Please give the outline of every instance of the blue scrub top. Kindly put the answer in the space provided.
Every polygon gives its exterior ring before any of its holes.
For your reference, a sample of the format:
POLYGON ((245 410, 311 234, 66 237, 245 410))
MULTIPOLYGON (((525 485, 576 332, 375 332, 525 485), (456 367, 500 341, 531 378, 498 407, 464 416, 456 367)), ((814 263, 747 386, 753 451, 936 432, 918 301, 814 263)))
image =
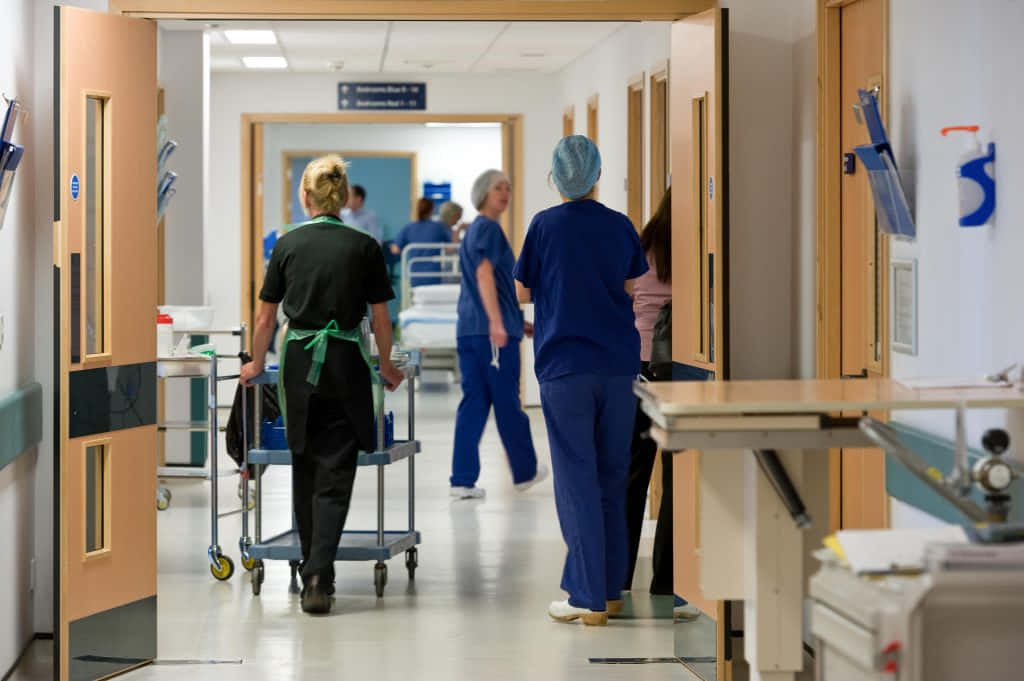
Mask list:
POLYGON ((511 338, 521 338, 523 334, 523 315, 516 296, 513 275, 515 257, 500 224, 479 214, 468 228, 461 242, 459 253, 462 282, 458 306, 457 336, 489 335, 489 321, 481 299, 475 271, 485 258, 493 266, 499 304, 506 332, 511 338))
POLYGON ((535 310, 535 366, 538 380, 542 382, 573 374, 595 374, 609 376, 636 375, 640 370, 640 338, 636 328, 631 298, 625 289, 625 282, 640 276, 649 269, 637 232, 627 217, 593 200, 567 202, 541 212, 531 222, 515 272, 515 278, 531 289, 535 310))
MULTIPOLYGON (((439 222, 431 221, 417 221, 406 225, 400 231, 394 243, 403 251, 409 243, 451 243, 450 233, 444 225, 439 222)), ((411 264, 410 271, 415 272, 441 272, 441 264, 432 262, 420 262, 411 264)), ((411 279, 410 286, 433 285, 442 283, 441 277, 430 277, 418 276, 411 279)), ((424 256, 435 256, 440 254, 435 250, 425 249, 414 249, 409 254, 409 258, 424 256)))

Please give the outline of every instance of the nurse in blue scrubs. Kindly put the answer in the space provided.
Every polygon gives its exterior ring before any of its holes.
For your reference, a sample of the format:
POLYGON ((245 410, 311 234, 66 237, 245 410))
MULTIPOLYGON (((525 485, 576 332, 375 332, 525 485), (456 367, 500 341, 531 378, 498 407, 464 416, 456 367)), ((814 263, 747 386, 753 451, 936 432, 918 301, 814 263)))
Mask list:
POLYGON ((562 138, 554 150, 551 176, 564 202, 533 217, 515 273, 520 301, 535 303, 535 364, 550 443, 558 517, 568 550, 561 585, 569 599, 550 604, 549 615, 557 621, 602 625, 621 607, 621 590, 627 569, 628 552, 625 504, 635 410, 632 383, 641 369, 640 346, 629 289, 633 281, 649 269, 635 228, 627 217, 594 200, 594 187, 600 175, 601 159, 596 145, 584 136, 562 138))
POLYGON ((476 485, 480 473, 479 443, 493 405, 498 430, 508 458, 515 487, 523 492, 549 476, 548 468, 537 461, 528 419, 519 402, 520 345, 523 334, 532 332, 532 327, 524 323, 512 275, 515 258, 498 220, 510 204, 511 188, 508 178, 498 170, 487 170, 475 182, 471 191, 472 201, 479 213, 461 241, 459 253, 462 282, 457 311, 457 350, 462 379, 463 397, 457 411, 450 496, 461 499, 483 498, 485 491, 476 485))

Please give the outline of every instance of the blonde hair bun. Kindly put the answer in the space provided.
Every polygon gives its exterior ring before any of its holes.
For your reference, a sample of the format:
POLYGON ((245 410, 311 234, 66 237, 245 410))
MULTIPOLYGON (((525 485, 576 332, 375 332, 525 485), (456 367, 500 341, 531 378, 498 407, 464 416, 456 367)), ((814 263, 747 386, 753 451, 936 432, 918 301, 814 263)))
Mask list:
POLYGON ((307 195, 312 205, 316 208, 318 213, 338 214, 347 202, 349 195, 349 184, 347 174, 347 164, 339 155, 333 154, 317 158, 311 162, 305 167, 299 189, 301 202, 302 194, 307 195))

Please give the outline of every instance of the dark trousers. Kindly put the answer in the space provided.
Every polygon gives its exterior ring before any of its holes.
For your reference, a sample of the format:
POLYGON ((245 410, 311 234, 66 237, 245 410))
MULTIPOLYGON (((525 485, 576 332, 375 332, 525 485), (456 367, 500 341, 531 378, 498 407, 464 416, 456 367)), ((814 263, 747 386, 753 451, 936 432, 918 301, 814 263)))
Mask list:
POLYGON ((294 513, 299 532, 304 562, 302 575, 305 580, 319 574, 322 582, 331 583, 334 578, 334 559, 349 509, 355 476, 359 449, 356 434, 346 414, 342 400, 335 397, 313 394, 309 399, 304 452, 293 452, 292 476, 294 513))
MULTIPOLYGON (((642 410, 637 399, 635 427, 633 431, 631 457, 626 505, 629 540, 629 561, 624 590, 631 589, 638 553, 649 486, 658 445, 646 435, 651 427, 651 420, 642 410)), ((658 516, 653 552, 653 576, 650 588, 650 594, 673 595, 673 567, 672 544, 673 521, 672 500, 672 454, 662 453, 662 495, 658 516)))
POLYGON ((523 410, 519 400, 520 356, 520 338, 509 338, 508 344, 499 351, 499 369, 492 366, 492 349, 488 336, 464 336, 457 339, 457 349, 462 381, 463 396, 456 413, 451 486, 474 487, 480 475, 479 444, 493 406, 496 424, 509 461, 514 483, 522 483, 534 479, 537 471, 537 461, 528 417, 523 410))

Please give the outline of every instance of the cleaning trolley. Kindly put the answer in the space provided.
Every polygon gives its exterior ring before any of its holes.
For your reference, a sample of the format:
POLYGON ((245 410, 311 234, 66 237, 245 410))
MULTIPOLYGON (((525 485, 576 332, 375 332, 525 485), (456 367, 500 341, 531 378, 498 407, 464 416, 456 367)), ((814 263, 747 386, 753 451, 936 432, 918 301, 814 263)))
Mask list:
MULTIPOLYGON (((392 358, 396 366, 403 372, 408 396, 407 439, 399 440, 393 437, 393 422, 381 403, 376 412, 376 451, 359 453, 358 467, 377 467, 377 526, 375 530, 344 530, 336 554, 335 561, 374 561, 374 583, 377 596, 382 598, 388 579, 387 561, 404 552, 409 579, 413 581, 418 563, 418 546, 422 537, 415 527, 415 455, 420 452, 420 444, 415 438, 415 381, 420 371, 420 356, 418 352, 394 354, 392 358), (385 486, 385 467, 406 459, 408 468, 408 528, 403 530, 386 530, 384 514, 385 486)), ((251 587, 254 595, 259 595, 265 578, 265 561, 288 561, 291 571, 291 591, 299 592, 298 573, 302 558, 300 541, 293 517, 291 529, 265 539, 262 532, 263 508, 261 475, 255 475, 254 538, 249 535, 249 510, 244 511, 242 518, 242 536, 239 544, 244 566, 251 571, 251 587)), ((257 399, 254 406, 253 447, 246 443, 243 470, 248 470, 248 466, 292 465, 292 455, 283 441, 264 446, 264 425, 261 414, 261 400, 257 399)), ((277 370, 268 370, 252 382, 259 385, 277 384, 277 370)), ((249 429, 244 424, 242 430, 248 438, 249 429)), ((248 413, 243 403, 242 414, 248 413)), ((247 391, 243 391, 244 399, 248 399, 247 391)), ((248 479, 243 484, 248 487, 248 479)))

